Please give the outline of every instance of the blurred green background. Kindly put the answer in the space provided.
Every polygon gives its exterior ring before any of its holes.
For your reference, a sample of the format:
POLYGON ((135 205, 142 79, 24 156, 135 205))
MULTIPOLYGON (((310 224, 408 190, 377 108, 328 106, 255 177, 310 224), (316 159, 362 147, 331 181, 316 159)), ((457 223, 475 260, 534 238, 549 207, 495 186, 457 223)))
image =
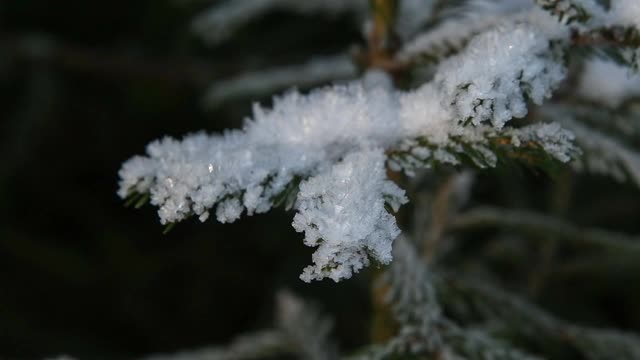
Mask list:
MULTIPOLYGON (((186 220, 164 236, 153 207, 127 209, 116 195, 119 166, 130 156, 143 153, 147 142, 165 135, 177 137, 196 130, 216 131, 241 125, 241 120, 250 114, 251 99, 241 99, 206 112, 199 102, 208 83, 246 71, 302 62, 314 55, 330 55, 362 42, 358 25, 348 17, 301 16, 275 12, 243 29, 233 40, 210 50, 189 32, 189 20, 207 4, 172 1, 85 1, 3 0, 0 4, 0 242, 0 358, 39 358, 63 353, 86 359, 124 358, 222 343, 245 331, 270 326, 275 291, 285 287, 321 303, 323 308, 336 319, 336 338, 343 349, 353 349, 368 342, 370 309, 370 271, 336 285, 331 282, 304 284, 297 278, 312 252, 290 226, 291 215, 281 210, 243 219, 231 225, 186 220)), ((640 331, 640 261, 624 254, 601 259, 598 254, 561 248, 556 257, 569 265, 548 278, 538 291, 535 299, 563 317, 585 323, 640 331)), ((630 185, 617 185, 604 178, 571 178, 574 195, 566 212, 573 222, 638 233, 639 192, 630 185)), ((474 240, 454 253, 456 258, 444 263, 452 268, 473 271, 475 262, 482 261, 508 288, 526 293, 525 279, 540 265, 541 249, 527 242, 488 241, 495 234, 473 233, 474 240)), ((548 178, 509 177, 492 171, 479 177, 473 201, 547 209, 558 186, 548 178)))

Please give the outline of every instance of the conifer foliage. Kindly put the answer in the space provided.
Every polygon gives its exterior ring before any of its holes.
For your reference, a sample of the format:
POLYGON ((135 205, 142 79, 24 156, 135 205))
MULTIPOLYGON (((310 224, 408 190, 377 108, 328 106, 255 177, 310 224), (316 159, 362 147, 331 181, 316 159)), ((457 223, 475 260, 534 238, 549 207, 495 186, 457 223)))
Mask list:
MULTIPOLYGON (((388 287, 388 300, 401 330, 396 337, 358 353, 356 357, 386 358, 401 354, 423 355, 435 359, 535 359, 548 357, 547 349, 567 346, 589 359, 640 359, 640 340, 632 335, 569 325, 508 294, 453 280, 431 269, 419 255, 415 229, 399 226, 394 214, 412 200, 396 181, 404 176, 418 180, 426 174, 448 173, 449 169, 488 169, 518 163, 539 171, 563 169, 606 175, 640 185, 640 155, 632 143, 639 138, 638 110, 624 105, 640 92, 640 4, 637 0, 472 0, 460 1, 414 0, 329 1, 319 0, 229 0, 216 3, 193 22, 193 30, 213 46, 233 39, 233 32, 272 9, 302 13, 348 14, 363 25, 366 49, 290 67, 253 73, 212 85, 204 100, 208 107, 226 99, 280 90, 289 86, 319 84, 307 93, 292 89, 274 97, 271 106, 256 105, 243 127, 220 134, 195 133, 180 139, 166 137, 148 144, 145 155, 131 157, 121 168, 118 195, 132 204, 157 206, 161 224, 169 226, 193 216, 203 221, 234 222, 244 215, 261 214, 280 206, 294 211, 292 228, 304 234, 303 244, 316 248, 310 263, 299 277, 306 282, 328 278, 337 282, 351 277, 372 263, 384 265, 387 272, 378 285, 388 287), (466 326, 471 318, 493 320, 473 328, 466 326), (514 316, 529 322, 514 332, 514 316), (540 328, 546 336, 529 339, 540 328)), ((461 215, 450 222, 458 232, 492 220, 498 227, 520 215, 488 218, 481 208, 474 213, 480 220, 461 215)), ((449 188, 444 196, 449 203, 463 203, 473 181, 463 181, 449 188)), ((537 231, 546 227, 565 236, 570 225, 541 219, 537 231)), ((307 358, 329 358, 338 356, 314 345, 307 358)), ((611 244, 632 248, 640 246, 627 238, 621 244, 613 233, 611 244)), ((229 351, 215 351, 224 359, 229 351)), ((458 213, 456 206, 449 205, 449 212, 458 213)))

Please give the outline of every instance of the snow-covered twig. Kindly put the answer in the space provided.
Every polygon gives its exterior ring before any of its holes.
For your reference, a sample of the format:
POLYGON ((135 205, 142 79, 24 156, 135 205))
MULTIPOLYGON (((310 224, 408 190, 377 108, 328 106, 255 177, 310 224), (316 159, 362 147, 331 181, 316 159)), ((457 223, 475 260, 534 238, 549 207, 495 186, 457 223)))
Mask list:
POLYGON ((584 156, 572 164, 578 169, 593 173, 606 175, 610 176, 619 181, 630 180, 640 187, 640 153, 614 138, 608 136, 599 131, 595 131, 582 123, 566 116, 565 118, 557 118, 563 125, 570 129, 575 134, 577 143, 584 152, 584 156))
POLYGON ((276 328, 260 331, 239 336, 226 346, 210 347, 193 350, 187 350, 174 353, 150 355, 140 360, 246 360, 268 358, 276 356, 297 355, 306 360, 334 360, 339 358, 335 345, 330 341, 329 337, 333 324, 331 320, 323 316, 317 309, 291 293, 287 291, 282 291, 277 294, 276 303, 276 328))
POLYGON ((386 343, 369 348, 360 358, 383 359, 399 355, 429 355, 435 358, 452 360, 457 359, 474 359, 533 360, 537 358, 512 347, 484 331, 462 328, 444 315, 437 292, 436 286, 441 280, 437 279, 438 275, 431 272, 408 239, 401 236, 396 242, 394 252, 396 259, 385 274, 382 284, 388 287, 387 299, 400 326, 399 334, 386 343))
POLYGON ((352 13, 361 18, 367 13, 368 7, 367 0, 240 0, 226 0, 211 6, 192 21, 192 30, 210 44, 214 45, 227 39, 236 31, 243 26, 273 10, 283 10, 299 14, 307 14, 322 13, 332 16, 348 12, 352 13))
POLYGON ((316 307, 304 301, 291 293, 287 291, 280 291, 277 296, 277 322, 278 328, 284 332, 295 350, 303 359, 312 360, 333 360, 339 358, 337 348, 330 338, 330 334, 333 327, 333 321, 320 312, 316 307))
POLYGON ((211 347, 192 350, 187 350, 174 353, 158 354, 147 356, 140 360, 248 360, 289 353, 288 345, 286 337, 278 331, 268 330, 239 336, 231 344, 225 347, 211 347))
POLYGON ((599 229, 579 227, 553 217, 529 211, 513 209, 502 209, 491 207, 478 207, 459 214, 450 224, 449 229, 454 230, 468 230, 486 227, 498 227, 538 235, 551 235, 563 240, 611 249, 640 252, 640 237, 636 237, 599 229))
POLYGON ((302 88, 339 80, 354 79, 357 74, 357 69, 349 55, 337 55, 336 56, 315 58, 305 64, 288 66, 253 72, 246 72, 232 78, 214 82, 207 89, 203 99, 205 106, 213 107, 232 99, 269 94, 294 86, 302 88))
POLYGON ((640 338, 636 334, 572 324, 556 317, 519 297, 489 284, 485 281, 467 281, 449 274, 440 273, 434 283, 437 290, 447 298, 448 302, 456 305, 446 309, 459 319, 466 319, 475 323, 483 320, 489 322, 493 330, 486 329, 490 333, 494 333, 522 344, 545 351, 561 350, 565 353, 576 353, 588 360, 605 360, 609 359, 630 360, 640 358, 640 338))
MULTIPOLYGON (((390 262, 390 245, 398 232, 385 210, 377 211, 375 216, 362 217, 371 209, 378 209, 385 202, 395 208, 404 202, 400 192, 385 181, 383 151, 411 139, 420 139, 420 160, 457 164, 456 153, 464 153, 466 143, 470 153, 480 153, 483 166, 496 166, 496 156, 486 144, 491 133, 508 135, 514 145, 531 144, 562 162, 568 161, 574 153, 571 136, 556 125, 541 125, 525 130, 503 128, 510 119, 526 116, 528 98, 540 104, 564 78, 564 69, 548 40, 533 27, 524 24, 490 31, 477 37, 465 52, 444 62, 434 80, 414 91, 404 92, 394 89, 386 76, 377 72, 369 73, 362 81, 328 87, 303 95, 293 92, 275 100, 271 111, 255 105, 253 119, 247 121, 243 131, 233 131, 221 136, 193 135, 179 141, 169 138, 149 144, 146 157, 134 157, 122 166, 119 195, 123 198, 148 193, 152 204, 158 205, 161 223, 174 223, 194 214, 203 221, 208 218, 210 208, 216 206, 215 215, 220 222, 233 222, 245 211, 249 214, 267 212, 282 194, 294 191, 290 184, 299 185, 297 229, 306 233, 305 243, 312 246, 321 245, 313 257, 314 267, 305 271, 304 279, 345 278, 369 263, 369 257, 383 263, 390 262), (314 190, 333 186, 334 181, 344 184, 334 201, 315 201, 314 190), (380 175, 371 183, 358 163, 368 163, 380 175), (361 200, 351 196, 345 199, 343 194, 362 194, 361 200), (319 207, 325 203, 335 204, 331 209, 319 207), (485 57, 486 63, 474 61, 477 56, 485 57)), ((395 161, 396 166, 405 166, 403 162, 395 161)))

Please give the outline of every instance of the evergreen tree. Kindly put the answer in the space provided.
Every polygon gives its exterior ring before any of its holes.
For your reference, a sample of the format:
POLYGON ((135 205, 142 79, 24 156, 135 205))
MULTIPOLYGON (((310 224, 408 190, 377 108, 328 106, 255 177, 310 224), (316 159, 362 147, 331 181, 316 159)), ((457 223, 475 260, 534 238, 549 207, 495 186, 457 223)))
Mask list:
POLYGON ((538 238, 549 254, 530 278, 532 287, 550 275, 547 262, 559 250, 589 249, 607 255, 620 252, 638 255, 640 239, 610 230, 575 225, 561 217, 563 190, 577 172, 604 175, 640 186, 639 115, 636 100, 640 92, 640 3, 636 0, 452 0, 232 0, 216 2, 193 21, 193 30, 212 47, 233 41, 235 32, 272 10, 302 14, 348 15, 363 28, 366 46, 343 53, 313 58, 303 64, 246 73, 211 84, 203 97, 203 105, 212 108, 235 98, 260 96, 294 86, 316 87, 308 91, 290 90, 273 98, 272 105, 256 105, 243 127, 220 134, 197 133, 178 139, 167 137, 148 144, 145 155, 133 157, 121 166, 118 196, 136 207, 151 203, 167 229, 190 217, 227 223, 279 207, 294 212, 292 226, 316 252, 299 277, 306 282, 321 280, 347 281, 369 266, 375 265, 373 333, 385 333, 359 352, 339 355, 330 337, 331 323, 313 307, 286 291, 278 296, 277 324, 271 329, 243 336, 227 346, 149 358, 158 359, 237 359, 270 357, 288 354, 310 359, 359 358, 494 359, 640 359, 640 337, 630 333, 575 324, 547 312, 528 298, 502 290, 482 254, 470 255, 472 238, 487 231, 498 245, 538 238), (529 177, 550 177, 558 187, 556 208, 547 213, 535 208, 510 208, 486 205, 474 197, 475 178, 495 168, 504 183, 529 181, 529 177))

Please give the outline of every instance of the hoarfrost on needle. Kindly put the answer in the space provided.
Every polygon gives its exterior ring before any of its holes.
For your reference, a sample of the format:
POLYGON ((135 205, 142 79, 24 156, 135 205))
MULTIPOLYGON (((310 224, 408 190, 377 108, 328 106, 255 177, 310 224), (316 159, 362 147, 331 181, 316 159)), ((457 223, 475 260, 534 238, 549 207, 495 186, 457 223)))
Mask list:
POLYGON ((400 233, 394 218, 385 208, 385 204, 397 211, 400 206, 408 201, 403 190, 386 178, 385 157, 382 148, 351 153, 325 172, 311 178, 301 184, 297 202, 298 213, 294 216, 293 227, 300 232, 305 232, 305 245, 319 247, 312 256, 314 264, 304 269, 301 279, 308 282, 315 279, 319 280, 328 277, 336 281, 346 278, 369 264, 369 255, 382 264, 388 264, 391 260, 392 242, 400 233))

